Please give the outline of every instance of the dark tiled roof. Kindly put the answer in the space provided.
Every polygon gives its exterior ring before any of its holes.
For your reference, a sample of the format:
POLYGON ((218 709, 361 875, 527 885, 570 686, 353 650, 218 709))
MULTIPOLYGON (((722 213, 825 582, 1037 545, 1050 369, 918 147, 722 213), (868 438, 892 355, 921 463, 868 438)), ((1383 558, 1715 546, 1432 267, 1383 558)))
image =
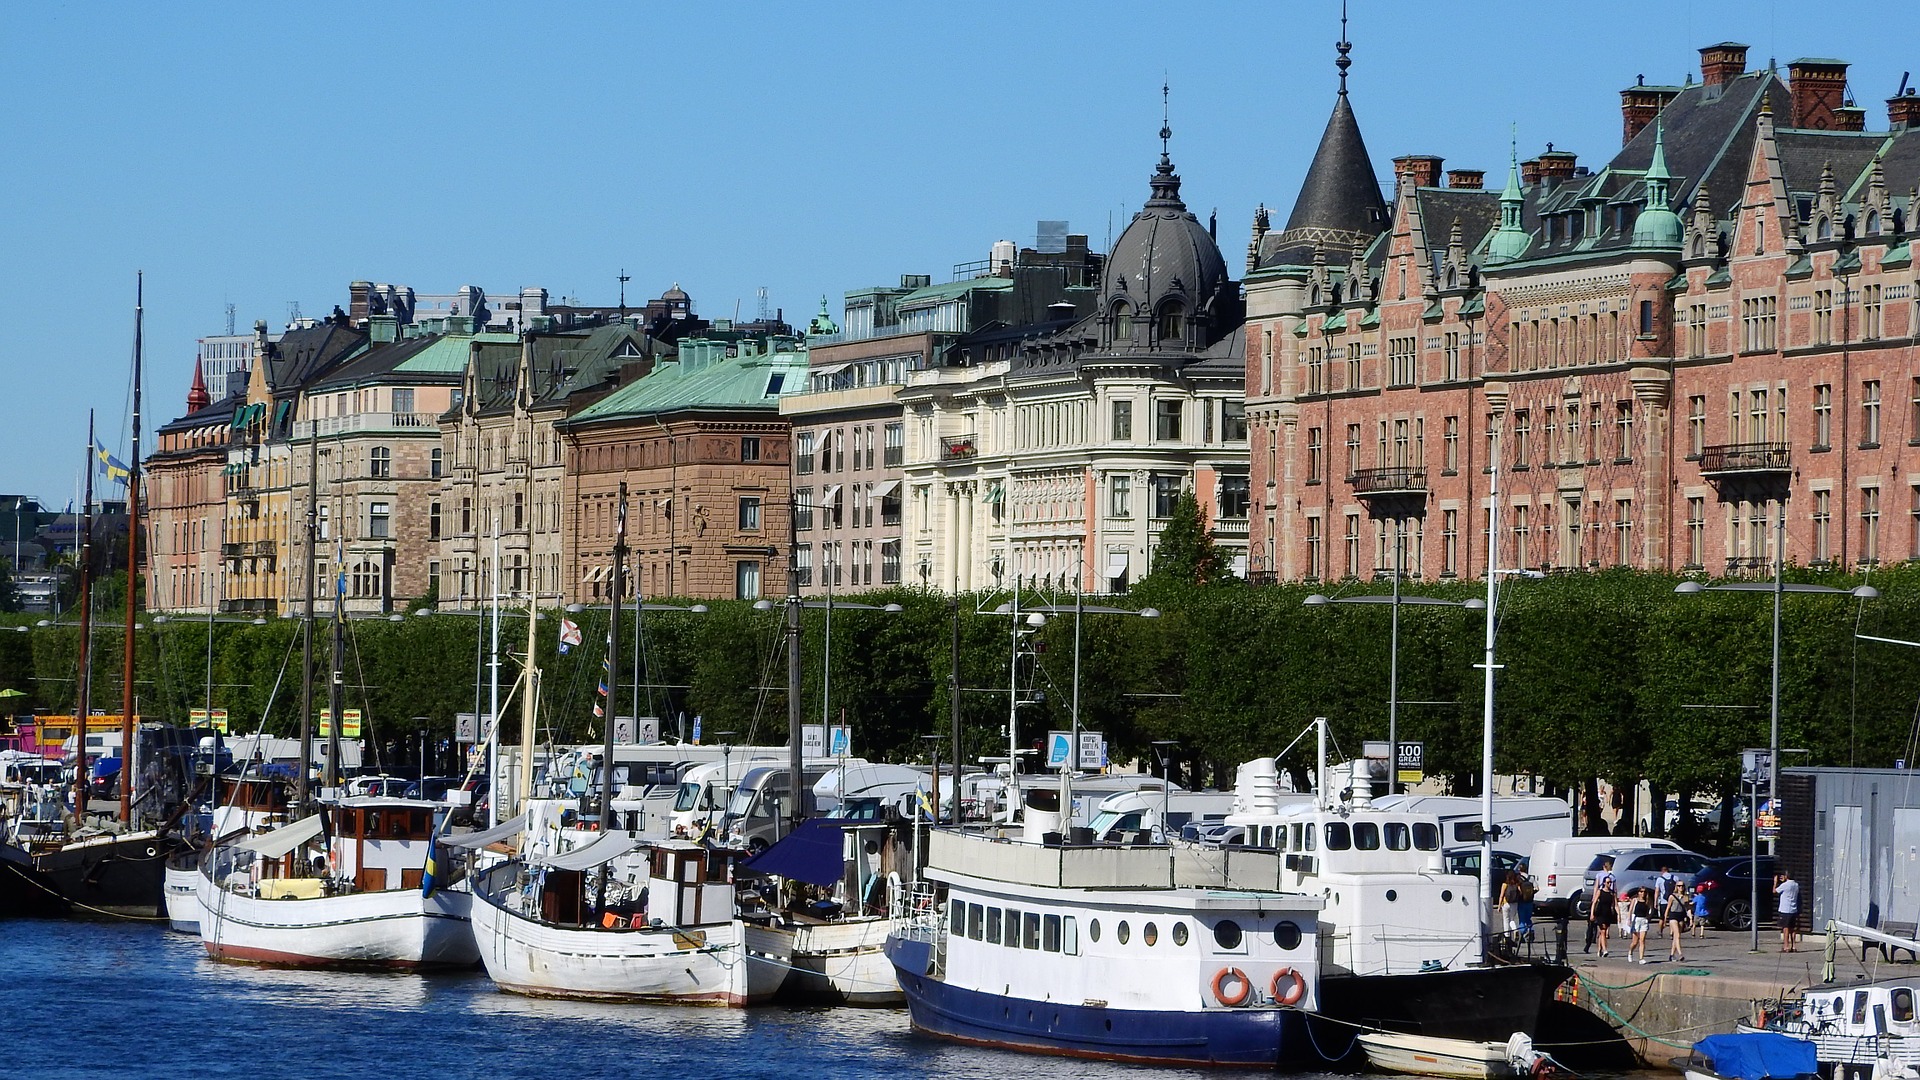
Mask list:
MULTIPOLYGON (((612 323, 601 326, 533 334, 530 364, 532 406, 557 405, 579 390, 599 386, 626 364, 648 357, 658 358, 674 356, 675 347, 653 340, 630 324, 612 323)), ((517 394, 522 345, 518 342, 481 343, 477 351, 478 415, 493 415, 511 410, 517 394)))
POLYGON ((1788 191, 1795 193, 1817 194, 1824 169, 1830 164, 1833 171, 1837 198, 1845 200, 1857 180, 1864 187, 1865 178, 1874 157, 1886 142, 1886 133, 1856 133, 1795 129, 1776 132, 1776 138, 1782 171, 1788 191))
POLYGON ((1436 274, 1444 262, 1453 225, 1457 220, 1461 227, 1462 240, 1469 265, 1476 262, 1474 254, 1485 236, 1499 224, 1499 192, 1470 189, 1424 188, 1416 191, 1429 256, 1436 274))
POLYGON ((220 400, 168 422, 158 429, 158 433, 163 434, 194 429, 216 423, 230 422, 237 407, 244 402, 244 391, 237 391, 220 400))
POLYGON ((1884 174, 1889 193, 1897 200, 1906 197, 1920 182, 1920 127, 1892 133, 1882 160, 1884 174))
POLYGON ((311 327, 288 330, 269 346, 267 375, 269 384, 276 392, 298 389, 316 378, 326 374, 365 345, 367 337, 363 332, 327 320, 311 327))
POLYGON ((1349 257, 1355 237, 1374 235, 1385 230, 1391 220, 1347 94, 1340 93, 1283 232, 1263 239, 1259 265, 1310 265, 1316 250, 1324 251, 1329 264, 1342 263, 1349 257))

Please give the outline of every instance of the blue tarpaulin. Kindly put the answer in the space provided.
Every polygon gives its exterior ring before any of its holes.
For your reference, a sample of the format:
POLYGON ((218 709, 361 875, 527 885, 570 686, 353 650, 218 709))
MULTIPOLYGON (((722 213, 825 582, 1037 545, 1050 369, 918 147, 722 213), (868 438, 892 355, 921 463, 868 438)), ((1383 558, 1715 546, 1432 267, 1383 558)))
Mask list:
POLYGON ((1695 1043, 1694 1053, 1711 1061, 1714 1073, 1729 1080, 1782 1080, 1817 1073, 1818 1064, 1815 1046, 1811 1041, 1773 1032, 1754 1032, 1711 1036, 1695 1043))
POLYGON ((842 820, 817 818, 804 820, 795 831, 740 865, 745 870, 778 876, 822 886, 833 885, 841 879, 844 864, 842 820))

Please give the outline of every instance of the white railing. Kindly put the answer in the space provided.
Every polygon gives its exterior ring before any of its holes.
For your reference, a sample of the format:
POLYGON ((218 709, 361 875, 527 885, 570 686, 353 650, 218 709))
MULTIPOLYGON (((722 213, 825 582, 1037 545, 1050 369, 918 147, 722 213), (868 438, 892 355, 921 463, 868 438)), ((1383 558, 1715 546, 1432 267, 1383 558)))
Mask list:
POLYGON ((389 431, 424 434, 438 431, 438 414, 423 412, 373 412, 334 417, 323 417, 295 423, 293 437, 297 439, 309 438, 316 434, 322 437, 351 433, 389 431))

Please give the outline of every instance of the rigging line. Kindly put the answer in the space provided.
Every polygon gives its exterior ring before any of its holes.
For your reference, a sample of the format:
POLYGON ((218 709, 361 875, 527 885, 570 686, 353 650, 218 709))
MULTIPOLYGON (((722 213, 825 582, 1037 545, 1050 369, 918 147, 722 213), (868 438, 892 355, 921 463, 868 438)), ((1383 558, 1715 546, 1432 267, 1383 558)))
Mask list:
MULTIPOLYGON (((368 695, 363 662, 358 640, 357 630, 352 621, 348 619, 347 626, 348 638, 355 662, 355 668, 359 683, 360 696, 364 713, 365 729, 364 739, 372 744, 376 772, 385 772, 381 757, 379 739, 373 735, 373 711, 368 695)), ((339 725, 339 729, 344 735, 344 714, 346 710, 343 694, 341 708, 342 716, 334 718, 334 722, 339 725)))

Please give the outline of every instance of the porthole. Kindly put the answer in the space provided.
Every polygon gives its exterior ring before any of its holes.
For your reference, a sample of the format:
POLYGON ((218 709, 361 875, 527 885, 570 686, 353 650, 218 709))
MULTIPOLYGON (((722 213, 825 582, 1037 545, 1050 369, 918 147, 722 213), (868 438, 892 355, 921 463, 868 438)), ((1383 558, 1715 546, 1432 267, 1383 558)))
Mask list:
POLYGON ((1289 920, 1283 920, 1274 927, 1274 940, 1276 945, 1283 950, 1293 950, 1301 945, 1302 935, 1299 925, 1289 920))
POLYGON ((1443 903, 1449 903, 1452 901, 1453 897, 1451 890, 1443 890, 1441 897, 1443 903))
POLYGON ((1185 946, 1189 939, 1189 933, 1187 925, 1183 922, 1177 922, 1172 929, 1173 942, 1175 946, 1185 946))
POLYGON ((1128 943, 1130 938, 1130 928, 1128 923, 1124 919, 1118 923, 1116 933, 1117 943, 1124 945, 1128 943))
POLYGON ((1397 890, 1389 889, 1385 891, 1385 899, 1389 902, 1393 902, 1397 901, 1397 890))
POLYGON ((1158 931, 1155 923, 1149 922, 1143 926, 1142 938, 1145 945, 1151 947, 1157 944, 1158 938, 1158 931))
POLYGON ((1243 938, 1242 930, 1238 923, 1229 919, 1219 921, 1214 927, 1214 937, 1218 948, 1224 951, 1231 951, 1238 950, 1241 946, 1243 938))
POLYGON ((1090 920, 1089 929, 1090 940, 1094 942, 1099 942, 1101 935, 1101 925, 1098 918, 1090 920))

